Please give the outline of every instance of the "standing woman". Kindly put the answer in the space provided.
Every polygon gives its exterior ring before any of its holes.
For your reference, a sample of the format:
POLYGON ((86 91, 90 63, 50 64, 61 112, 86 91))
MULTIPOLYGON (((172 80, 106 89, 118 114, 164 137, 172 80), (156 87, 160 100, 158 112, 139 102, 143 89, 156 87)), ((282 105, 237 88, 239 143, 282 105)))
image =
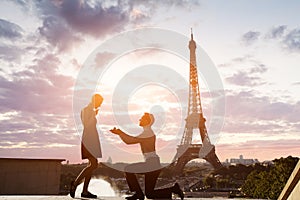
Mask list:
POLYGON ((86 107, 82 109, 81 114, 81 120, 84 128, 83 131, 81 146, 81 151, 82 159, 89 159, 88 167, 84 168, 75 180, 71 182, 70 195, 73 199, 75 195, 76 188, 81 182, 84 178, 84 183, 83 190, 80 197, 91 198, 97 198, 97 195, 92 194, 88 191, 88 187, 93 171, 98 167, 98 163, 97 158, 101 158, 102 154, 101 149, 99 137, 96 126, 97 121, 96 116, 101 105, 103 101, 103 97, 98 94, 93 94, 91 101, 86 107))

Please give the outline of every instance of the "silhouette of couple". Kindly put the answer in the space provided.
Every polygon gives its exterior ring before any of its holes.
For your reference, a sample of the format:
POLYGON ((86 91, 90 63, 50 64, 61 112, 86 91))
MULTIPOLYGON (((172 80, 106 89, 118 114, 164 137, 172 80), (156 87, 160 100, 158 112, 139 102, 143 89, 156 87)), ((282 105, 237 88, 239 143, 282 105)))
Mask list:
MULTIPOLYGON (((149 199, 171 199, 172 194, 176 194, 183 200, 184 195, 177 182, 171 187, 160 189, 155 189, 156 182, 161 170, 160 158, 156 153, 155 144, 156 140, 156 136, 151 127, 155 120, 153 115, 149 113, 145 113, 139 120, 139 126, 143 127, 143 132, 139 135, 135 137, 129 135, 121 130, 115 127, 109 131, 119 136, 123 142, 129 145, 132 144, 140 144, 141 150, 144 156, 145 162, 136 163, 130 164, 125 167, 125 175, 130 191, 134 193, 134 194, 125 198, 129 200, 137 200, 135 199, 144 200, 145 196, 149 199), (145 177, 145 195, 144 194, 139 184, 135 174, 143 174, 145 177)), ((88 159, 89 163, 87 167, 82 170, 82 171, 75 180, 71 182, 70 194, 74 199, 76 188, 84 178, 84 183, 83 190, 80 197, 91 198, 96 198, 98 197, 88 191, 88 187, 92 173, 98 166, 97 159, 102 157, 101 147, 96 126, 97 121, 96 116, 104 98, 98 94, 94 94, 90 102, 81 112, 81 120, 84 127, 81 146, 82 159, 88 159)))

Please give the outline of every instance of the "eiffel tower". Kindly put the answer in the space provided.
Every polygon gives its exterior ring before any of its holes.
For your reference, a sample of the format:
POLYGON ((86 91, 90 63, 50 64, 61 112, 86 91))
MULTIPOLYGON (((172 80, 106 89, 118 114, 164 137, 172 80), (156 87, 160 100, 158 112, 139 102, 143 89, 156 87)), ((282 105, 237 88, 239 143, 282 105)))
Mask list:
POLYGON ((193 34, 191 29, 191 40, 189 41, 190 57, 190 66, 189 89, 189 93, 188 110, 184 132, 180 145, 178 145, 176 154, 173 160, 173 165, 175 172, 180 174, 185 166, 189 161, 197 158, 201 158, 207 161, 216 169, 222 168, 222 165, 215 153, 215 147, 210 141, 205 124, 206 119, 203 116, 200 98, 196 60, 196 43, 193 39, 193 34), (194 129, 199 129, 200 134, 202 142, 202 144, 192 144, 193 132, 194 129))

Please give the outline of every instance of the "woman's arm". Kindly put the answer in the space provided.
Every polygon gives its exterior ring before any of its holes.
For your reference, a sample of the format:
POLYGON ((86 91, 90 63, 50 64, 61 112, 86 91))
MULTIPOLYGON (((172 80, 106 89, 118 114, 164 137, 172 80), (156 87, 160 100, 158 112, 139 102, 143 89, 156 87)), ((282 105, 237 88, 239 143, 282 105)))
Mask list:
POLYGON ((82 122, 83 123, 85 127, 89 127, 94 124, 95 124, 96 116, 95 110, 94 112, 92 109, 92 111, 85 109, 84 108, 81 112, 81 116, 82 122))
POLYGON ((131 136, 122 131, 123 130, 117 129, 114 127, 115 128, 110 130, 110 131, 115 134, 119 135, 123 142, 127 144, 135 144, 140 143, 140 139, 136 137, 131 136))

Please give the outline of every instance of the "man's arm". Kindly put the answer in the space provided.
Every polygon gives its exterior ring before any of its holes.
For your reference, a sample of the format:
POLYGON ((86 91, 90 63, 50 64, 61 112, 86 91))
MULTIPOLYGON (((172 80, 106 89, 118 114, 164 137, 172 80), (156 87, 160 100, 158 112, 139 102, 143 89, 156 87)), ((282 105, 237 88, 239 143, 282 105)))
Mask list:
POLYGON ((114 127, 115 128, 110 130, 110 131, 115 134, 119 135, 123 142, 127 144, 135 144, 140 143, 140 139, 136 137, 131 136, 122 131, 123 130, 117 129, 114 127))

